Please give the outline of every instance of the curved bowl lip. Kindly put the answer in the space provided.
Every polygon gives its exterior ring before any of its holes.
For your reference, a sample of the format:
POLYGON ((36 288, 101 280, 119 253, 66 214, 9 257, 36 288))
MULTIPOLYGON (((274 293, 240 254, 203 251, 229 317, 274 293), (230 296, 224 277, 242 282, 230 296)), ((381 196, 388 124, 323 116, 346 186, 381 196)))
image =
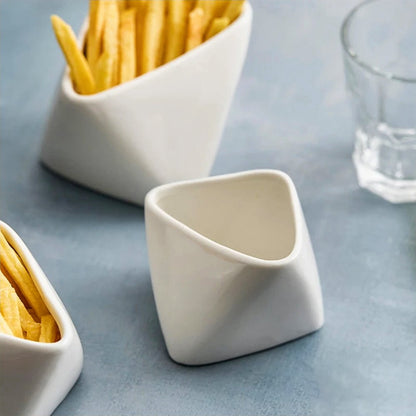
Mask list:
POLYGON ((400 76, 395 74, 383 71, 372 65, 368 63, 359 56, 354 50, 352 46, 349 41, 348 32, 349 34, 349 29, 354 18, 358 12, 369 4, 383 0, 365 0, 353 8, 347 15, 344 19, 341 26, 340 33, 340 37, 342 46, 344 51, 348 56, 351 60, 366 70, 375 75, 389 80, 393 80, 406 83, 416 83, 416 78, 412 78, 400 76))
POLYGON ((46 343, 22 339, 17 337, 0 333, 0 345, 33 351, 52 352, 50 353, 59 352, 66 349, 72 341, 74 337, 74 328, 68 314, 53 287, 45 275, 29 250, 17 233, 8 225, 4 222, 0 220, 0 228, 19 255, 22 259, 42 297, 59 328, 61 336, 60 340, 53 343, 46 343))
MULTIPOLYGON (((81 103, 95 103, 103 101, 126 90, 132 89, 155 78, 160 77, 172 68, 181 64, 204 52, 206 48, 213 48, 227 36, 230 36, 242 26, 251 23, 253 13, 251 4, 246 0, 244 8, 240 16, 225 29, 210 39, 206 40, 200 45, 190 51, 186 52, 168 63, 164 64, 149 72, 141 75, 131 80, 119 85, 110 88, 101 92, 89 95, 82 95, 76 92, 70 79, 68 66, 66 66, 61 82, 61 90, 67 97, 73 101, 81 103)), ((87 32, 88 20, 88 16, 85 20, 79 33, 78 41, 81 46, 87 32)))
POLYGON ((258 169, 198 179, 188 180, 159 186, 148 192, 145 199, 145 208, 150 210, 162 221, 180 230, 188 236, 194 239, 202 246, 219 253, 230 260, 240 262, 248 265, 266 268, 272 268, 284 266, 290 264, 298 255, 300 251, 302 242, 302 230, 300 225, 302 220, 302 213, 300 203, 295 186, 291 178, 285 173, 279 170, 267 169, 258 169), (177 188, 189 185, 209 182, 214 183, 218 183, 253 176, 270 176, 277 177, 284 180, 289 189, 290 199, 295 221, 295 242, 291 252, 283 258, 274 260, 268 260, 245 254, 216 242, 204 236, 188 226, 173 217, 161 208, 158 203, 160 198, 166 191, 177 188))

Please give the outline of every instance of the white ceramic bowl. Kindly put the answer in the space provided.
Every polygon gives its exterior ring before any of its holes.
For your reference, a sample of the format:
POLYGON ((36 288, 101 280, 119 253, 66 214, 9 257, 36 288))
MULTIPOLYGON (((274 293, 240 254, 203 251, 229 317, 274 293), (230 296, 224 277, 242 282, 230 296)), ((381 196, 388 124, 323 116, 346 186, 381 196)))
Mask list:
MULTIPOLYGON (((204 177, 209 174, 215 158, 233 95, 238 82, 246 54, 251 29, 252 9, 248 1, 240 17, 227 28, 195 49, 156 69, 131 81, 101 93, 89 96, 81 96, 74 91, 67 70, 63 77, 47 128, 41 152, 41 161, 52 170, 78 183, 112 196, 142 205, 146 194, 154 186, 175 181, 204 177)), ((81 31, 80 40, 85 35, 81 31)))
POLYGON ((236 357, 268 348, 302 336, 318 329, 323 325, 323 307, 319 277, 311 244, 300 203, 293 182, 285 173, 272 170, 258 170, 161 186, 152 190, 146 197, 145 210, 147 240, 153 289, 159 318, 169 354, 177 362, 193 365, 205 364, 236 357))
POLYGON ((55 291, 24 243, 12 229, 4 223, 0 221, 0 227, 9 242, 21 257, 46 305, 57 323, 61 334, 61 339, 57 342, 48 344, 26 340, 0 333, 0 416, 49 416, 65 397, 80 375, 83 362, 83 355, 81 343, 75 328, 64 306, 55 291))

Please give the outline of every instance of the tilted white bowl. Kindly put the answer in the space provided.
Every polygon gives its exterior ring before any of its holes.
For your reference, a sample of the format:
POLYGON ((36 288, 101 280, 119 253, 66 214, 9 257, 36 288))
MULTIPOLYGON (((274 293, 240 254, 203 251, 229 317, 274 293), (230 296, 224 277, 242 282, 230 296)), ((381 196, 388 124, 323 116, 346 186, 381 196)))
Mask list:
POLYGON ((209 174, 215 158, 233 95, 238 82, 246 54, 251 29, 252 9, 247 1, 243 12, 229 27, 200 46, 155 70, 114 88, 91 96, 83 96, 75 93, 66 70, 50 117, 41 152, 41 161, 52 170, 78 183, 112 196, 142 205, 146 194, 154 186, 175 181, 204 177, 209 174))
POLYGON ((48 280, 26 246, 16 233, 4 222, 0 222, 0 227, 5 236, 22 259, 46 305, 56 321, 60 331, 61 339, 54 343, 43 343, 26 340, 0 333, 0 416, 49 416, 65 397, 80 375, 83 362, 83 352, 79 337, 73 324, 64 306, 48 280))
POLYGON ((285 173, 271 170, 258 170, 161 186, 152 190, 146 197, 145 207, 146 229, 152 284, 159 318, 169 354, 177 362, 193 365, 205 364, 232 358, 268 348, 302 336, 318 329, 323 325, 323 304, 317 267, 302 210, 293 182, 285 173))

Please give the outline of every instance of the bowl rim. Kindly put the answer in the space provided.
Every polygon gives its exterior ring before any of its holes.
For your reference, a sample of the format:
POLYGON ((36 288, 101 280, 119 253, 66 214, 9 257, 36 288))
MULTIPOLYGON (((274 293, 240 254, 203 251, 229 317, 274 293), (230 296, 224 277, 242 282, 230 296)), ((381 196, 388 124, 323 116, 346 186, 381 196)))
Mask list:
POLYGON ((183 181, 166 184, 155 188, 148 192, 145 199, 145 216, 147 209, 156 215, 159 220, 172 226, 196 241, 202 246, 212 251, 214 251, 231 260, 254 266, 265 268, 273 268, 285 266, 293 262, 300 252, 302 244, 303 233, 302 232, 302 210, 295 186, 289 175, 282 171, 271 169, 258 169, 197 179, 183 181), (283 180, 288 188, 291 207, 294 216, 295 236, 295 240, 292 249, 288 255, 280 259, 268 260, 246 254, 221 244, 203 235, 175 218, 169 214, 159 206, 159 200, 162 194, 169 190, 195 184, 210 182, 212 183, 228 181, 251 176, 272 176, 283 180))
POLYGON ((340 35, 341 44, 344 52, 351 60, 361 67, 374 75, 388 80, 392 80, 407 83, 416 83, 416 78, 402 76, 392 73, 384 71, 362 59, 355 51, 350 42, 348 34, 349 34, 349 30, 353 20, 359 11, 368 5, 377 2, 384 0, 365 0, 354 7, 346 16, 341 24, 340 35))
MULTIPOLYGON (((181 55, 169 62, 161 65, 153 70, 139 76, 131 80, 100 92, 88 95, 82 95, 75 91, 73 84, 69 76, 69 68, 66 63, 64 72, 61 78, 61 90, 67 97, 73 101, 81 103, 94 103, 102 101, 126 90, 140 85, 141 83, 149 81, 162 75, 167 71, 176 66, 180 65, 190 59, 199 54, 204 53, 204 49, 215 47, 216 44, 222 41, 225 36, 230 36, 242 26, 251 23, 253 12, 252 7, 249 1, 245 0, 244 8, 241 14, 226 28, 215 36, 205 41, 197 47, 181 55)), ((78 44, 82 49, 87 32, 89 19, 87 15, 82 25, 77 38, 78 44)))
POLYGON ((71 343, 74 337, 74 327, 70 317, 58 295, 28 248, 20 237, 9 225, 0 220, 0 228, 9 243, 21 258, 25 266, 33 280, 37 289, 51 314, 54 318, 59 328, 61 337, 58 341, 51 343, 46 343, 19 338, 13 335, 9 335, 0 333, 0 344, 7 344, 34 351, 37 350, 53 352, 58 352, 67 348, 71 343))

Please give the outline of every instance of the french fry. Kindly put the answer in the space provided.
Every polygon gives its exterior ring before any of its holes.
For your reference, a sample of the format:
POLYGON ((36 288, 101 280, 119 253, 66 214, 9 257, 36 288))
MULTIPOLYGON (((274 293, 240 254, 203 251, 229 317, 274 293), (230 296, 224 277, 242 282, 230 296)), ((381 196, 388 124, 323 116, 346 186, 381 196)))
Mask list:
POLYGON ((120 23, 120 70, 119 79, 121 84, 122 83, 130 80, 136 77, 136 8, 131 8, 121 12, 120 23))
POLYGON ((105 1, 99 0, 90 0, 90 4, 89 15, 90 18, 87 39, 87 59, 93 75, 96 73, 96 65, 101 52, 101 47, 104 24, 105 16, 105 1))
POLYGON ((244 3, 245 0, 230 0, 224 12, 224 17, 228 17, 230 20, 230 22, 233 22, 241 13, 244 3))
POLYGON ((203 37, 204 11, 200 8, 196 8, 189 13, 187 34, 186 45, 186 52, 196 47, 202 43, 203 37))
MULTIPOLYGON (((16 293, 20 317, 21 325, 24 330, 26 330, 26 327, 28 323, 35 323, 35 321, 27 310, 18 293, 16 293)), ((15 291, 15 290, 12 284, 2 271, 0 271, 0 291, 6 289, 15 291)))
MULTIPOLYGON (((29 305, 23 295, 16 283, 13 280, 7 271, 1 263, 0 266, 0 270, 3 275, 8 281, 11 286, 16 292, 18 296, 21 300, 25 306, 25 307, 29 307, 29 305)), ((0 288, 2 287, 1 280, 0 282, 0 288)))
POLYGON ((17 254, 9 244, 1 231, 0 233, 0 261, 11 277, 17 285, 28 303, 35 311, 38 316, 46 315, 48 311, 32 279, 17 254))
MULTIPOLYGON (((118 81, 118 66, 119 42, 118 38, 119 28, 119 9, 117 5, 117 0, 106 0, 105 15, 105 19, 103 37, 103 54, 108 52, 109 56, 108 59, 112 60, 110 67, 106 69, 111 71, 111 86, 117 85, 118 81)), ((98 77, 98 72, 96 76, 98 77)))
POLYGON ((0 333, 1 333, 13 336, 13 332, 12 331, 8 325, 5 319, 1 313, 0 311, 0 333))
POLYGON ((234 1, 232 0, 215 0, 214 3, 215 3, 214 12, 215 17, 221 17, 223 14, 225 10, 228 5, 229 1, 234 1))
POLYGON ((55 15, 51 15, 51 19, 52 25, 58 42, 63 52, 75 83, 75 87, 80 94, 91 94, 95 92, 95 84, 93 76, 87 60, 78 47, 76 38, 70 26, 63 21, 62 19, 55 15))
POLYGON ((105 51, 100 57, 98 61, 96 66, 97 80, 97 92, 104 91, 112 86, 113 75, 113 71, 114 59, 108 51, 105 51))
POLYGON ((190 0, 168 0, 167 34, 166 39, 166 46, 164 62, 167 63, 184 53, 186 36, 186 20, 189 9, 190 0))
POLYGON ((117 4, 119 11, 119 13, 123 12, 128 6, 128 1, 126 0, 117 0, 117 4))
POLYGON ((32 322, 34 323, 28 323, 28 325, 26 331, 26 339, 33 341, 39 341, 40 334, 41 330, 41 324, 36 322, 32 322))
POLYGON ((18 301, 19 312, 21 325, 23 329, 26 333, 26 338, 35 341, 39 340, 40 330, 40 323, 36 322, 21 302, 18 301))
POLYGON ((12 284, 11 283, 6 277, 3 272, 2 270, 0 273, 0 290, 12 288, 12 284))
POLYGON ((211 22, 215 15, 216 5, 217 7, 216 1, 212 0, 197 0, 196 4, 196 8, 201 8, 204 12, 204 16, 203 20, 202 29, 203 34, 206 34, 205 33, 209 26, 210 26, 211 22))
POLYGON ((22 328, 26 331, 29 326, 37 323, 32 316, 28 311, 23 304, 19 298, 18 303, 19 311, 21 323, 22 328))
POLYGON ((23 334, 21 325, 20 321, 20 317, 18 305, 17 296, 14 290, 10 287, 11 288, 5 288, 0 290, 0 310, 4 318, 12 332, 15 337, 23 338, 23 334))
POLYGON ((40 322, 40 317, 37 316, 35 312, 32 308, 27 308, 27 312, 28 312, 35 322, 40 322))
POLYGON ((52 315, 48 314, 41 317, 41 329, 40 331, 39 342, 50 343, 55 342, 57 338, 58 334, 58 328, 56 323, 52 315))
POLYGON ((128 8, 137 7, 139 8, 143 6, 143 4, 148 0, 127 0, 127 6, 128 8))
MULTIPOLYGON (((38 341, 40 332, 40 324, 36 322, 28 311, 20 298, 16 295, 20 320, 20 324, 22 328, 26 333, 26 338, 34 341, 38 341)), ((9 290, 13 290, 13 286, 3 273, 1 271, 0 276, 0 293, 5 289, 9 290)))
POLYGON ((206 40, 209 39, 214 36, 220 32, 228 26, 231 20, 227 17, 223 17, 219 18, 214 18, 207 32, 206 36, 206 40))
POLYGON ((129 3, 135 3, 135 7, 137 11, 136 16, 136 76, 140 76, 142 72, 141 67, 143 43, 143 29, 145 16, 148 2, 141 0, 134 0, 129 3))
POLYGON ((166 4, 166 0, 150 0, 147 5, 144 19, 143 34, 143 40, 141 62, 141 72, 146 73, 156 68, 160 65, 163 52, 163 46, 164 24, 166 4))

